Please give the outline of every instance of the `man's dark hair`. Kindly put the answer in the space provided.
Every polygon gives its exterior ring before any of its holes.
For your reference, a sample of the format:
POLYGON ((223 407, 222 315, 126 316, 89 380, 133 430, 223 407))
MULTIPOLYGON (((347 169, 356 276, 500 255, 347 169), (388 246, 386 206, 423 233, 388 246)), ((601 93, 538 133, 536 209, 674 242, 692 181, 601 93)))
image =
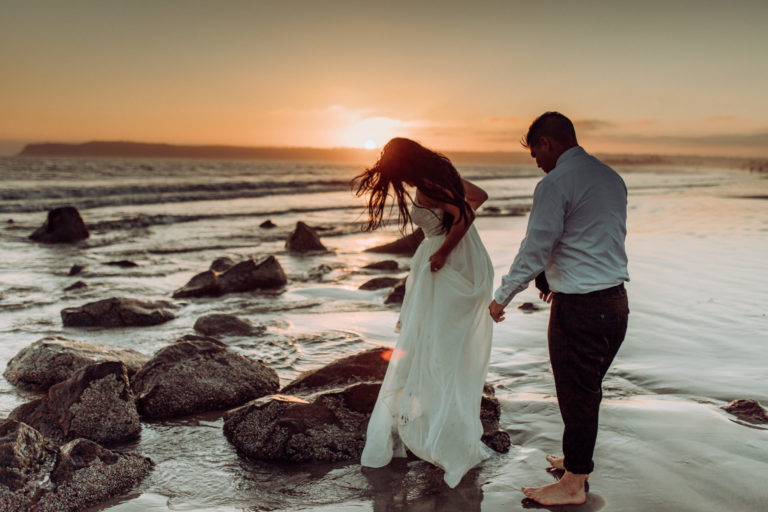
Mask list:
POLYGON ((546 136, 562 144, 568 145, 577 143, 574 125, 567 117, 558 112, 545 112, 536 119, 531 125, 526 136, 521 142, 523 147, 529 148, 537 143, 541 137, 546 136))

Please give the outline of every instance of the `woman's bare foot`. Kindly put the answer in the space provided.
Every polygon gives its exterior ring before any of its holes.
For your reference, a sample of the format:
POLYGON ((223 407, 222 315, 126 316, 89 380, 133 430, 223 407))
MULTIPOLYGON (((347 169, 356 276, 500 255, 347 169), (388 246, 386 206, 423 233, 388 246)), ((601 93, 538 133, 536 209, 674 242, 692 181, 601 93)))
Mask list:
POLYGON ((588 475, 584 474, 576 474, 566 471, 562 478, 554 483, 540 487, 530 488, 523 487, 522 490, 527 497, 542 505, 549 506, 555 505, 578 504, 583 504, 586 500, 585 483, 588 475))
POLYGON ((548 454, 544 457, 550 464, 553 468, 565 471, 564 461, 564 457, 558 457, 554 455, 548 454))

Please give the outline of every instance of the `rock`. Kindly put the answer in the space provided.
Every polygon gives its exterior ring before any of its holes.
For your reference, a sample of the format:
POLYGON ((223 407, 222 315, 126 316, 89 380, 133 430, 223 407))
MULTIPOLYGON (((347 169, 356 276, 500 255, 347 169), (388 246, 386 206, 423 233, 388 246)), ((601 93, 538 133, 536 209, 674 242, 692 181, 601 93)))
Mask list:
POLYGON ((261 460, 274 460, 296 462, 334 462, 359 458, 365 443, 365 429, 378 393, 379 384, 362 383, 353 385, 339 392, 326 393, 309 402, 300 398, 280 395, 273 395, 254 401, 225 415, 224 430, 225 436, 240 452, 249 457, 261 460))
POLYGON ((41 432, 45 437, 57 442, 64 442, 81 437, 101 443, 114 443, 127 441, 135 438, 139 435, 141 428, 139 417, 124 363, 110 361, 87 366, 79 370, 68 379, 51 387, 46 396, 18 407, 11 412, 9 418, 26 423, 41 432))
POLYGON ((524 311, 522 312, 530 313, 535 311, 539 311, 541 308, 538 306, 530 302, 522 302, 518 307, 518 309, 524 311))
POLYGON ((104 327, 147 326, 160 324, 175 319, 175 314, 168 309, 173 306, 168 301, 145 301, 129 298, 110 298, 76 307, 62 309, 61 315, 64 326, 87 327, 95 326, 104 327))
POLYGON ((8 361, 7 366, 3 374, 8 381, 17 386, 38 391, 45 391, 53 385, 68 379, 78 370, 86 366, 107 361, 119 361, 124 362, 128 376, 133 375, 149 360, 148 356, 133 350, 60 337, 47 337, 38 340, 20 351, 8 361))
POLYGON ((122 453, 109 450, 85 439, 76 439, 60 447, 55 466, 49 477, 55 485, 54 490, 36 495, 29 509, 37 511, 76 511, 111 500, 135 487, 150 473, 155 465, 151 459, 135 453, 122 453))
POLYGON ((81 265, 76 264, 71 267, 68 276, 73 276, 79 274, 85 267, 81 265))
MULTIPOLYGON (((245 456, 261 460, 274 460, 294 462, 332 462, 359 459, 364 445, 367 426, 380 389, 380 382, 364 382, 312 396, 313 400, 286 395, 273 395, 257 399, 224 415, 224 433, 228 440, 245 456)), ((485 433, 482 440, 493 449, 503 452, 509 450, 510 442, 508 433, 495 429, 485 433)), ((491 418, 495 412, 492 407, 480 413, 491 418)), ((495 398, 491 396, 484 406, 494 403, 495 398)))
POLYGON ((183 287, 175 291, 173 295, 174 298, 218 296, 225 294, 263 289, 272 289, 284 286, 288 282, 285 274, 277 259, 273 256, 269 256, 258 263, 253 259, 246 260, 235 265, 220 273, 214 270, 209 270, 195 276, 183 287))
POLYGON ((277 226, 272 220, 268 219, 260 224, 260 227, 265 229, 269 229, 277 227, 277 226))
POLYGON ((5 487, 13 491, 23 488, 29 480, 33 480, 40 471, 47 458, 52 457, 53 448, 44 440, 42 435, 33 428, 24 423, 13 420, 6 420, 0 424, 0 490, 5 487))
POLYGON ((64 291, 71 291, 81 289, 88 288, 88 284, 83 281, 77 281, 71 285, 64 288, 64 291))
POLYGON ((398 270, 399 266, 397 262, 393 260, 384 260, 378 262, 372 263, 363 267, 365 269, 379 270, 390 271, 394 271, 398 270))
POLYGON ((422 229, 419 228, 411 234, 390 243, 366 249, 366 252, 384 253, 408 255, 412 256, 425 237, 422 229))
POLYGON ((71 206, 56 208, 49 211, 46 222, 28 237, 33 240, 45 243, 72 243, 89 238, 89 232, 82 219, 77 209, 71 206))
POLYGON ((132 378, 139 413, 146 418, 168 418, 208 411, 220 410, 239 405, 256 398, 276 392, 279 386, 279 380, 276 372, 264 363, 230 351, 225 344, 215 339, 190 335, 161 350, 132 378))
POLYGON ((359 288, 361 290, 375 290, 383 288, 387 288, 392 287, 398 284, 401 280, 397 278, 389 277, 379 277, 370 280, 362 284, 359 288))
POLYGON ((392 290, 385 299, 385 304, 402 304, 405 295, 406 285, 406 277, 397 282, 394 286, 392 290))
POLYGON ((286 242, 286 248, 291 251, 305 253, 303 252, 316 251, 327 251, 326 247, 323 245, 314 229, 310 228, 305 222, 298 221, 295 229, 291 234, 286 242))
POLYGON ((218 273, 222 273, 235 265, 237 263, 229 257, 223 256, 225 257, 220 257, 213 261, 210 266, 209 269, 214 271, 218 273))
MULTIPOLYGON (((253 325, 247 320, 241 319, 234 315, 224 314, 211 314, 198 318, 194 325, 195 330, 207 336, 224 335, 238 335, 242 336, 254 334, 256 332, 253 325)), ((263 333, 263 326, 261 330, 263 333)))
POLYGON ((495 451, 501 453, 508 453, 511 446, 511 439, 509 433, 503 430, 496 430, 489 432, 485 432, 481 438, 482 442, 495 451))
POLYGON ((754 423, 768 423, 768 415, 756 400, 749 400, 739 399, 732 401, 723 407, 724 410, 744 420, 754 423))
POLYGON ((280 391, 281 394, 291 394, 313 392, 321 389, 368 381, 379 381, 383 380, 392 352, 392 348, 384 347, 375 347, 350 356, 338 359, 320 368, 304 372, 280 391))
POLYGON ((112 266, 116 266, 124 268, 129 268, 136 267, 140 266, 138 264, 132 261, 128 260, 120 260, 118 261, 112 261, 106 262, 106 265, 112 266))

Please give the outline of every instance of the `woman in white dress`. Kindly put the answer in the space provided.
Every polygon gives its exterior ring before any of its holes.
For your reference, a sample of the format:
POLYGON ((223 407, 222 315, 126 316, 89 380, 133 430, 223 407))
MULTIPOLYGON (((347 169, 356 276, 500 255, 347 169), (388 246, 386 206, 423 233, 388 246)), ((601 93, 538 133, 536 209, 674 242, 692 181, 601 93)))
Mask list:
POLYGON ((443 469, 446 485, 455 487, 467 471, 489 456, 491 451, 481 441, 483 430, 480 418, 481 397, 488 367, 492 334, 492 322, 487 309, 492 293, 493 269, 490 259, 473 223, 475 210, 488 198, 485 191, 461 178, 448 158, 408 139, 396 138, 387 143, 378 162, 354 180, 358 196, 367 194, 369 219, 365 229, 370 231, 382 226, 385 206, 391 190, 398 208, 401 230, 412 222, 423 228, 426 237, 413 256, 398 324, 400 333, 369 423, 361 464, 368 467, 383 467, 394 457, 406 457, 405 449, 443 469), (404 184, 416 188, 415 197, 411 197, 404 184))

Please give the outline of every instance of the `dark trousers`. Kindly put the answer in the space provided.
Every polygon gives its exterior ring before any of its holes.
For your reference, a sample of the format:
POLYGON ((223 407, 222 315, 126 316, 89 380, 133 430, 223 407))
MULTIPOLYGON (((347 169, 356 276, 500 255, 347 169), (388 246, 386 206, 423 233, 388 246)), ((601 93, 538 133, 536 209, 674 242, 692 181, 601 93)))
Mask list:
POLYGON ((590 474, 594 467, 592 457, 597 436, 599 407, 602 397, 602 381, 625 336, 629 312, 626 292, 622 284, 608 289, 586 294, 555 294, 552 303, 548 332, 549 350, 559 406, 564 424, 563 445, 564 462, 566 470, 579 474, 590 474))

